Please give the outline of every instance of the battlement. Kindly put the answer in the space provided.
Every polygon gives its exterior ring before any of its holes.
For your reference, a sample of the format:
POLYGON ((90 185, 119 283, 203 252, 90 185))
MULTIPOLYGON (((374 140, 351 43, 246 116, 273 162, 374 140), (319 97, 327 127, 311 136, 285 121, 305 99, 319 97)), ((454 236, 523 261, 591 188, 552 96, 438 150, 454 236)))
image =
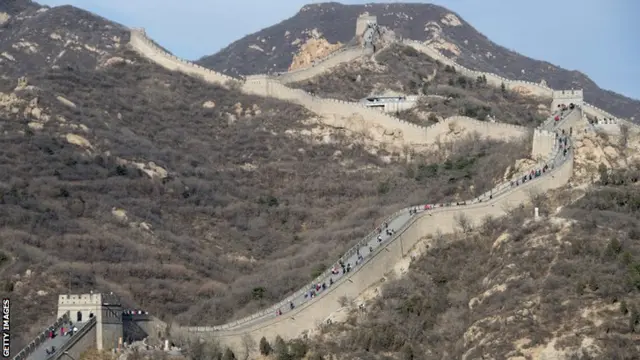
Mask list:
POLYGON ((242 79, 236 78, 226 75, 217 72, 188 61, 168 53, 156 45, 146 35, 144 28, 135 28, 130 31, 131 34, 130 41, 131 46, 142 55, 152 60, 162 66, 170 70, 177 70, 191 75, 200 76, 206 81, 219 83, 220 85, 224 85, 229 81, 237 81, 242 79))
POLYGON ((414 102, 419 100, 420 96, 416 95, 410 95, 408 96, 371 96, 360 100, 360 103, 371 105, 371 104, 375 104, 394 103, 407 101, 414 102))
POLYGON ((104 304, 119 305, 119 299, 114 295, 108 294, 92 293, 90 294, 71 294, 59 295, 58 301, 58 305, 102 305, 104 304))
POLYGON ((369 24, 377 24, 377 16, 373 15, 368 15, 370 14, 367 13, 359 15, 356 21, 356 25, 355 36, 358 37, 362 37, 369 24))
POLYGON ((583 99, 583 90, 575 90, 571 89, 573 90, 554 90, 551 96, 555 99, 568 99, 566 100, 580 99, 580 103, 583 99))
POLYGON ((511 80, 495 74, 491 73, 472 70, 458 64, 445 56, 436 49, 418 41, 408 39, 404 39, 402 43, 424 53, 443 64, 451 66, 460 74, 471 78, 475 78, 483 76, 487 79, 487 83, 493 86, 501 86, 503 83, 507 89, 514 90, 524 90, 528 91, 533 95, 544 97, 552 97, 552 89, 544 83, 536 83, 528 81, 516 80, 511 80))

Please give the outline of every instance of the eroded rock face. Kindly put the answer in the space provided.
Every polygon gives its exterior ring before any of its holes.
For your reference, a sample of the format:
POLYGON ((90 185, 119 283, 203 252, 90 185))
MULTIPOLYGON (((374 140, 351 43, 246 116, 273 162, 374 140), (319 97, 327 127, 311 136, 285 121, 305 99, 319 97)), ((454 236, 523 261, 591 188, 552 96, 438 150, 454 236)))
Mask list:
POLYGON ((240 39, 218 53, 201 58, 197 64, 231 75, 246 75, 285 71, 290 68, 295 69, 293 58, 299 53, 300 47, 306 40, 314 38, 312 29, 316 29, 331 44, 350 44, 355 35, 355 20, 361 14, 366 12, 377 17, 378 25, 393 31, 404 39, 428 42, 447 56, 455 58, 459 64, 471 69, 490 72, 508 78, 539 83, 544 79, 551 88, 562 89, 567 83, 576 88, 584 88, 586 101, 621 117, 637 117, 640 112, 640 102, 599 88, 583 74, 559 68, 515 53, 492 42, 471 26, 445 8, 431 4, 383 3, 355 5, 345 5, 331 2, 305 6, 293 17, 240 39))
POLYGON ((92 144, 85 138, 79 135, 68 133, 65 137, 68 143, 81 147, 85 149, 92 149, 92 144))
POLYGON ((340 43, 333 44, 329 43, 325 38, 311 38, 304 43, 300 48, 299 52, 295 55, 288 70, 290 71, 311 66, 315 60, 322 59, 340 48, 344 45, 340 43))
POLYGON ((11 16, 7 13, 3 12, 0 12, 0 25, 4 25, 7 21, 8 22, 11 16))

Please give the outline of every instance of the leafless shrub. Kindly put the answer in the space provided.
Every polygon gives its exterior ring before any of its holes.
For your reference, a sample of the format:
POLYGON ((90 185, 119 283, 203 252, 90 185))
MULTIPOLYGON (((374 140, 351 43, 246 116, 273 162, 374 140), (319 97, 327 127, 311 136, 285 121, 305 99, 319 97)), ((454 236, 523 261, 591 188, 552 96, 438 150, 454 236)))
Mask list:
POLYGON ((457 115, 463 115, 483 120, 490 116, 502 122, 535 127, 544 121, 546 115, 539 112, 538 105, 546 101, 524 96, 512 91, 505 92, 476 79, 467 78, 449 70, 447 66, 443 66, 422 53, 414 53, 413 49, 395 44, 376 55, 376 62, 386 65, 386 72, 374 71, 372 67, 349 64, 345 64, 334 69, 330 72, 312 79, 289 85, 330 98, 346 98, 352 101, 357 101, 379 90, 379 85, 384 84, 385 89, 408 94, 416 94, 437 95, 422 99, 415 110, 432 114, 426 120, 413 110, 401 111, 395 115, 411 122, 422 125, 434 124, 438 116, 444 118, 457 115), (436 75, 431 81, 427 82, 434 70, 436 75), (360 75, 361 81, 354 81, 360 75))
POLYGON ((626 152, 628 146, 629 134, 629 126, 625 124, 621 124, 620 127, 620 136, 618 145, 620 149, 623 153, 626 152))
MULTIPOLYGON (((602 355, 611 358, 625 358, 640 351, 632 335, 640 324, 638 297, 640 292, 640 245, 627 234, 638 225, 637 188, 624 185, 618 187, 615 201, 600 197, 614 190, 611 186, 592 191, 573 206, 586 209, 599 226, 593 227, 580 213, 579 220, 567 233, 565 226, 548 222, 525 222, 531 215, 531 206, 512 208, 508 215, 499 219, 486 218, 477 233, 458 234, 459 241, 449 242, 442 247, 433 247, 414 262, 406 276, 386 283, 367 315, 351 327, 338 330, 345 339, 337 343, 332 336, 324 337, 320 346, 343 358, 353 358, 365 353, 393 352, 399 354, 408 353, 408 344, 416 354, 447 354, 447 358, 459 358, 463 356, 499 356, 513 350, 513 342, 524 337, 531 339, 532 344, 545 344, 561 327, 568 336, 580 328, 580 336, 591 336, 607 351, 602 355), (620 306, 614 311, 603 311, 604 321, 598 325, 581 317, 583 310, 601 304, 605 307, 618 302, 620 306), (480 339, 492 339, 491 348, 483 347, 476 340, 464 345, 456 340, 464 337, 472 324, 479 327, 484 335, 480 339), (469 310, 470 300, 507 279, 506 288, 491 295, 469 310), (636 215, 632 223, 617 223, 611 228, 605 226, 613 211, 636 215), (494 246, 495 236, 507 230, 511 236, 499 246, 494 246), (523 304, 537 298, 538 304, 524 311, 523 304), (595 199, 600 206, 593 207, 595 199)), ((579 344, 568 337, 563 345, 576 348, 579 344)))
POLYGON ((473 225, 471 220, 470 219, 467 215, 463 213, 460 213, 455 216, 455 221, 457 225, 461 230, 464 233, 469 233, 473 229, 473 225))
MULTIPOLYGON (((48 69, 29 81, 40 89, 39 104, 54 119, 63 116, 68 124, 83 125, 90 130, 82 135, 94 145, 92 155, 66 142, 53 120, 41 131, 20 134, 25 124, 18 119, 2 117, 3 131, 0 158, 0 249, 15 257, 15 263, 5 270, 4 295, 28 300, 16 304, 14 332, 30 337, 29 330, 45 326, 53 318, 59 284, 72 292, 115 291, 122 295, 125 305, 144 308, 154 314, 173 317, 178 324, 215 325, 267 307, 311 280, 318 265, 337 258, 390 213, 417 202, 434 203, 468 199, 491 188, 515 160, 526 156, 528 144, 516 141, 509 143, 468 138, 453 144, 442 143, 442 152, 415 153, 410 164, 400 161, 386 163, 344 135, 336 134, 336 143, 313 145, 306 138, 287 135, 285 131, 309 128, 302 120, 312 115, 303 108, 289 103, 243 94, 149 64, 127 50, 120 55, 136 62, 100 70, 48 69), (122 165, 119 159, 158 164, 169 172, 165 179, 151 178, 133 165, 122 165), (43 275, 18 288, 13 276, 28 269, 43 275), (127 212, 127 222, 116 219, 110 211, 119 207, 127 212), (64 106, 54 97, 59 94, 77 104, 75 109, 64 106), (49 296, 34 298, 27 295, 33 290, 48 290, 49 296), (126 293, 110 287, 114 283, 126 284, 126 293), (339 150, 346 161, 329 160, 339 150), (215 100, 215 108, 201 107, 207 100, 215 100), (275 274, 265 280, 263 273, 275 274)), ((27 101, 33 100, 27 92, 19 94, 27 101)))

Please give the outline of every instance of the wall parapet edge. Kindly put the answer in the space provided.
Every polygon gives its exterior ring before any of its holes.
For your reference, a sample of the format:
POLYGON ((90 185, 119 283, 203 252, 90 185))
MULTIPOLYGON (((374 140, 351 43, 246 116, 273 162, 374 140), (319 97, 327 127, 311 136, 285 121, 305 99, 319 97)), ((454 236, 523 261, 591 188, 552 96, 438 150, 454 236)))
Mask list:
MULTIPOLYGON (((264 310, 247 317, 237 320, 231 323, 210 327, 183 327, 190 332, 207 332, 202 329, 211 329, 214 331, 227 330, 246 323, 269 314, 273 314, 276 310, 285 306, 291 301, 303 294, 310 285, 322 282, 322 280, 329 276, 332 267, 329 267, 326 271, 311 282, 284 300, 264 310)), ((488 192, 481 195, 469 201, 469 204, 480 204, 482 200, 492 199, 494 194, 498 194, 502 191, 510 189, 513 190, 512 181, 506 181, 488 192)), ((362 247, 372 239, 377 233, 374 230, 355 245, 343 255, 340 259, 341 260, 352 255, 357 249, 362 247)), ((544 163, 549 163, 552 161, 556 161, 560 153, 559 148, 554 146, 544 163)), ((450 121, 461 120, 469 120, 477 122, 483 122, 478 120, 461 116, 456 117, 449 117, 450 121)), ((401 213, 414 206, 397 211, 382 222, 387 222, 396 217, 401 213)), ((548 137, 552 136, 555 140, 555 133, 547 130, 535 130, 548 137)), ((524 171, 516 176, 511 178, 516 180, 519 176, 528 175, 530 171, 524 171)), ((510 125, 513 127, 518 127, 529 132, 530 129, 522 126, 510 125)), ((556 168, 552 166, 549 175, 556 168)), ((563 165, 570 161, 566 158, 563 165)), ((566 115, 567 117, 574 112, 572 111, 566 115)), ((535 168, 539 168, 540 164, 536 164, 535 168)), ((374 254, 370 259, 375 258, 374 254)), ((396 240, 388 240, 391 242, 396 240)), ((342 277, 339 281, 343 281, 342 277)))
MULTIPOLYGON (((265 74, 264 79, 265 85, 273 83, 283 87, 294 93, 310 97, 312 101, 321 102, 330 102, 348 105, 355 109, 360 108, 375 112, 376 116, 380 118, 384 117, 395 121, 401 125, 409 124, 413 127, 422 128, 426 130, 439 124, 426 127, 410 123, 405 121, 376 111, 360 104, 336 99, 324 99, 318 98, 298 89, 292 89, 279 82, 271 76, 265 74), (298 90, 304 94, 301 94, 295 90, 298 90)), ((553 95, 553 90, 547 86, 540 85, 532 82, 516 80, 510 80, 494 74, 467 69, 447 58, 436 50, 431 50, 438 55, 432 56, 434 58, 452 66, 464 73, 482 75, 502 80, 507 84, 525 84, 546 91, 553 95)), ((245 318, 226 324, 210 327, 190 327, 193 329, 210 329, 219 330, 230 329, 254 319, 261 317, 288 303, 291 299, 299 296, 304 288, 277 304, 273 305, 268 309, 255 313, 245 318)), ((178 58, 163 51, 149 41, 149 47, 162 54, 169 55, 168 57, 176 59, 181 63, 189 65, 199 73, 203 71, 208 71, 220 76, 235 80, 239 80, 229 76, 215 72, 197 65, 193 66, 193 64, 178 58)), ((471 121, 499 127, 515 129, 529 129, 515 125, 499 123, 491 123, 466 117, 452 117, 445 120, 449 122, 459 120, 471 121)), ((250 75, 245 78, 245 82, 251 82, 260 86, 263 82, 250 75)), ((327 58, 332 58, 340 54, 337 53, 332 56, 327 58)), ((310 69, 300 69, 300 72, 310 69)), ((420 44, 426 48, 426 45, 420 44)), ((558 150, 553 153, 557 154, 558 150)))
POLYGON ((61 316, 52 324, 45 330, 38 334, 29 344, 19 351, 17 355, 16 355, 11 359, 16 360, 24 360, 30 355, 37 350, 38 346, 42 343, 47 340, 48 329, 52 327, 59 328, 63 324, 69 321, 70 316, 68 311, 61 316))

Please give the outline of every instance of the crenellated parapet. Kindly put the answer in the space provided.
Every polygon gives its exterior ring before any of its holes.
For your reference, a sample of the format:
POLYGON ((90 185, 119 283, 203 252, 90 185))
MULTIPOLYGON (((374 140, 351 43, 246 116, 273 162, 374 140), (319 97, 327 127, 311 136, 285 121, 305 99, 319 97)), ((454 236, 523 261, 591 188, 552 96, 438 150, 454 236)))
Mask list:
POLYGON ((481 77, 485 77, 489 85, 500 87, 503 83, 507 89, 520 91, 525 90, 536 96, 545 97, 552 97, 552 89, 543 84, 527 81, 515 80, 511 80, 492 73, 478 71, 469 69, 459 64, 443 55, 436 49, 428 45, 418 41, 408 39, 404 39, 402 43, 439 61, 443 64, 453 67, 456 71, 462 75, 473 78, 481 77))
MULTIPOLYGON (((314 327, 339 307, 337 299, 343 296, 355 297, 382 277, 390 267, 406 255, 406 250, 427 233, 438 230, 451 231, 455 228, 455 217, 464 214, 474 222, 478 222, 487 215, 502 216, 505 208, 519 204, 528 199, 531 190, 544 191, 563 186, 571 176, 573 167, 572 154, 564 154, 556 144, 555 130, 578 124, 583 117, 579 108, 562 115, 562 121, 555 121, 553 117, 533 131, 533 156, 538 158, 537 171, 543 166, 550 169, 544 176, 517 187, 509 181, 474 199, 464 202, 463 207, 452 204, 438 204, 436 210, 422 213, 404 224, 398 231, 398 235, 374 253, 350 275, 340 280, 317 300, 309 301, 293 310, 286 316, 279 316, 275 313, 288 306, 291 301, 299 298, 308 290, 309 284, 276 304, 252 315, 223 325, 206 327, 180 327, 193 334, 214 335, 228 346, 239 348, 242 337, 248 335, 257 340, 263 335, 270 340, 278 334, 286 338, 294 337, 314 327)), ((461 128, 471 132, 476 132, 485 137, 503 140, 525 136, 532 133, 531 129, 521 126, 483 121, 461 116, 451 117, 439 123, 425 127, 408 122, 370 108, 366 104, 317 97, 302 90, 289 88, 285 84, 289 80, 315 76, 335 65, 363 55, 354 53, 348 55, 349 49, 341 50, 308 68, 295 71, 287 80, 286 74, 276 76, 265 74, 248 76, 241 79, 235 79, 189 63, 166 53, 146 39, 142 30, 134 36, 132 31, 132 46, 143 55, 165 67, 199 77, 210 82, 241 81, 241 90, 250 94, 272 97, 299 104, 320 115, 348 118, 359 114, 367 129, 378 126, 402 133, 402 137, 407 145, 428 144, 436 142, 461 128)), ((524 89, 535 95, 548 98, 554 98, 555 91, 545 85, 524 81, 512 81, 494 74, 475 71, 462 67, 425 44, 405 39, 404 43, 454 68, 463 75, 471 77, 485 76, 489 84, 515 90, 524 89)), ((372 232, 344 255, 343 259, 353 255, 359 247, 369 243, 376 233, 372 232)), ((584 111, 602 114, 602 110, 585 104, 584 111)), ((401 216, 409 210, 405 209, 388 217, 389 222, 401 216)), ((327 277, 328 270, 313 282, 318 283, 327 277)), ((529 175, 531 170, 518 175, 529 175)))
POLYGON ((552 94, 552 105, 551 103, 552 110, 562 106, 570 106, 570 104, 578 105, 582 105, 584 103, 583 90, 576 90, 573 89, 569 90, 554 90, 552 94))
POLYGON ((218 83, 223 85, 230 81, 237 80, 242 80, 231 77, 182 59, 174 55, 168 53, 153 43, 146 35, 144 29, 137 28, 131 30, 130 44, 137 52, 169 70, 180 71, 195 76, 199 77, 208 82, 218 83))
MULTIPOLYGON (((475 225, 488 215, 493 216, 503 216, 508 208, 516 206, 527 199, 531 193, 542 192, 563 186, 571 177, 573 166, 572 153, 564 154, 557 146, 546 160, 536 165, 536 168, 517 173, 510 179, 474 199, 458 203, 419 205, 410 208, 419 210, 417 215, 407 217, 408 208, 400 210, 381 222, 392 223, 396 218, 404 216, 407 220, 397 231, 394 239, 379 245, 374 252, 366 256, 360 264, 351 272, 341 277, 330 287, 315 298, 299 303, 300 299, 308 290, 310 285, 319 284, 334 275, 330 268, 312 282, 295 293, 269 308, 245 318, 220 326, 185 327, 180 328, 196 337, 214 336, 224 344, 240 350, 243 337, 249 336, 257 340, 264 336, 271 341, 278 335, 287 338, 297 337, 324 322, 331 314, 340 309, 339 299, 343 297, 354 298, 383 278, 390 268, 408 254, 411 248, 427 233, 449 233, 455 230, 457 217, 464 215, 475 225), (289 304, 296 300, 297 307, 290 309, 289 304)), ((374 230, 344 254, 338 263, 347 261, 360 251, 374 243, 378 232, 374 230)), ((549 134, 539 131, 544 136, 550 136, 552 129, 546 129, 549 134)), ((449 121, 467 120, 463 118, 454 118, 449 121)), ((576 109, 570 115, 580 110, 576 109)))

